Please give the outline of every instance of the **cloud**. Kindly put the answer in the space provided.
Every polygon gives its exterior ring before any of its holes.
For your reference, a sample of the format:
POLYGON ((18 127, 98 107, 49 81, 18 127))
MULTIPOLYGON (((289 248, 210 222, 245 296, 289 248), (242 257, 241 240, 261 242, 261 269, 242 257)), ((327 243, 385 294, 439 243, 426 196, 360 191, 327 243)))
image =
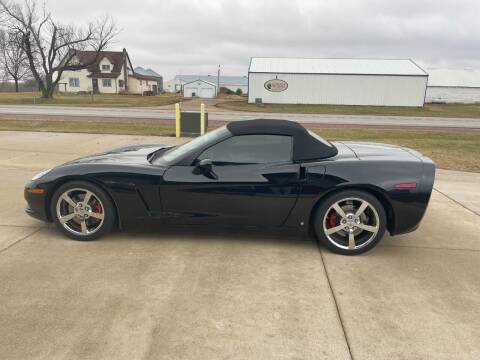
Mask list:
POLYGON ((73 1, 67 0, 48 0, 47 6, 55 16, 63 21, 79 24, 106 12, 116 18, 122 31, 112 49, 127 48, 134 64, 152 67, 168 79, 178 73, 212 74, 216 72, 217 65, 221 63, 224 74, 241 75, 246 74, 251 56, 323 57, 413 58, 425 66, 475 67, 480 65, 480 26, 476 16, 480 11, 480 2, 471 0, 454 1, 446 0, 406 0, 395 2, 382 0, 346 1, 303 0, 299 1, 273 0, 138 0, 134 1, 94 0, 73 1))

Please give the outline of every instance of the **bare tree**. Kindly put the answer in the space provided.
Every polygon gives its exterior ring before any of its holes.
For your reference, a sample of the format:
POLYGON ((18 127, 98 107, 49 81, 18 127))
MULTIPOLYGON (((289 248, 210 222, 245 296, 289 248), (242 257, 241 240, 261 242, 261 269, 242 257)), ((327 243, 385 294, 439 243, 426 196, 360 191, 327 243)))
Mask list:
POLYGON ((15 91, 19 92, 19 81, 20 81, 29 75, 30 71, 28 64, 28 60, 24 50, 16 41, 16 36, 13 34, 9 34, 2 30, 0 30, 0 65, 3 69, 4 74, 7 79, 14 81, 15 87, 15 91))
POLYGON ((15 34, 16 42, 20 45, 26 56, 31 73, 38 83, 43 98, 53 98, 53 93, 65 70, 81 70, 91 65, 97 61, 100 52, 106 48, 118 33, 115 22, 107 15, 89 23, 83 28, 72 25, 63 25, 53 20, 50 13, 46 11, 45 6, 38 8, 35 0, 26 0, 19 2, 8 0, 0 0, 0 20, 3 16, 2 23, 9 33, 15 34), (89 63, 80 63, 75 55, 75 50, 94 50, 97 54, 89 63))

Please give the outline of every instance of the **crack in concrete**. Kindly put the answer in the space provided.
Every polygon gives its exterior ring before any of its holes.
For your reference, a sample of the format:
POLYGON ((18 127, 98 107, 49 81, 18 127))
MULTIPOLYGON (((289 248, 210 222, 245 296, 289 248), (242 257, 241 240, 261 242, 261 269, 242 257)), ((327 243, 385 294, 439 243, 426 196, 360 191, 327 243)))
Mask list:
POLYGON ((443 192, 434 187, 435 192, 436 191, 450 200, 459 205, 465 209, 469 211, 478 216, 480 216, 480 214, 466 206, 460 202, 451 197, 443 192))
POLYGON ((31 236, 43 229, 44 228, 39 228, 21 238, 4 248, 0 249, 0 254, 2 254, 8 250, 21 242, 31 236))
POLYGON ((354 359, 350 343, 341 313, 340 308, 335 295, 332 284, 326 265, 323 255, 322 250, 317 242, 318 249, 319 251, 322 264, 330 291, 331 291, 332 296, 336 310, 337 314, 342 330, 351 360, 355 360, 354 359))

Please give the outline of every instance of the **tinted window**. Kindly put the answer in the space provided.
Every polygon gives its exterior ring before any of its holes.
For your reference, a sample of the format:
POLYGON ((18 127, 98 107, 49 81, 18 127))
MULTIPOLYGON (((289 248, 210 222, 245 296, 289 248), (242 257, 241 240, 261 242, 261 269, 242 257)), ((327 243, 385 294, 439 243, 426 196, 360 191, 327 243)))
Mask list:
POLYGON ((245 135, 241 136, 235 136, 211 147, 203 152, 198 159, 211 159, 216 165, 229 164, 250 164, 265 163, 286 162, 292 160, 292 152, 293 142, 292 137, 288 136, 268 135, 245 135))
POLYGON ((181 159, 190 152, 197 148, 201 148, 209 144, 208 143, 220 141, 220 139, 224 138, 230 133, 225 126, 223 126, 194 139, 182 145, 170 149, 164 153, 153 162, 159 164, 168 164, 175 163, 181 159))

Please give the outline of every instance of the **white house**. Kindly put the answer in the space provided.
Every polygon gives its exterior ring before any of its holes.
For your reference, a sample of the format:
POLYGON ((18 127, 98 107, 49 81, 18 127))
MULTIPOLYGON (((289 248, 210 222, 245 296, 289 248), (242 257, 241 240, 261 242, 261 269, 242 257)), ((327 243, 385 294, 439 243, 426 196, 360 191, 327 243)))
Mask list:
POLYGON ((427 84, 428 74, 411 60, 355 59, 315 59, 293 58, 252 58, 249 69, 249 84, 248 99, 249 103, 314 104, 361 105, 392 106, 423 106, 427 84))
POLYGON ((202 80, 196 80, 191 82, 183 84, 183 97, 187 97, 214 98, 217 94, 217 85, 213 83, 202 80))
POLYGON ((80 70, 65 70, 59 83, 59 91, 70 93, 88 92, 92 91, 96 93, 111 94, 127 93, 136 94, 143 94, 146 92, 158 93, 158 81, 153 77, 136 73, 133 69, 133 67, 126 49, 120 52, 110 51, 101 51, 98 57, 96 51, 75 51, 74 63, 91 64, 84 69, 80 70))
POLYGON ((220 86, 220 88, 226 88, 236 93, 239 88, 243 95, 244 94, 248 93, 248 78, 245 76, 221 76, 218 83, 218 76, 208 75, 176 75, 174 79, 164 82, 164 90, 168 92, 182 92, 182 88, 184 84, 192 82, 197 80, 201 80, 207 82, 220 86))
POLYGON ((186 83, 186 82, 180 79, 178 79, 175 77, 174 79, 167 81, 164 82, 164 91, 174 93, 178 93, 182 91, 182 85, 186 83))
POLYGON ((468 69, 428 69, 429 77, 426 98, 426 102, 466 103, 473 103, 480 102, 480 70, 468 69))

